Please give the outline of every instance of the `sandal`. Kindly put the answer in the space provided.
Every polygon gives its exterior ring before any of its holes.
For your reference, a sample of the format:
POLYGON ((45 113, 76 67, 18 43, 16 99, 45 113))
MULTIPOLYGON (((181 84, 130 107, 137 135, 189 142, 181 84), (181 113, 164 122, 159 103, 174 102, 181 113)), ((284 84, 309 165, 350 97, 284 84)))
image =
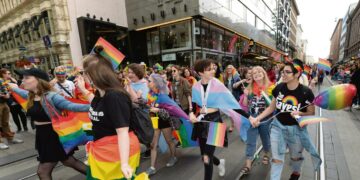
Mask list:
POLYGON ((246 175, 250 173, 250 168, 245 166, 245 167, 242 168, 240 172, 241 174, 246 175))
POLYGON ((264 165, 268 165, 269 163, 269 158, 266 154, 265 156, 263 156, 262 162, 264 165))

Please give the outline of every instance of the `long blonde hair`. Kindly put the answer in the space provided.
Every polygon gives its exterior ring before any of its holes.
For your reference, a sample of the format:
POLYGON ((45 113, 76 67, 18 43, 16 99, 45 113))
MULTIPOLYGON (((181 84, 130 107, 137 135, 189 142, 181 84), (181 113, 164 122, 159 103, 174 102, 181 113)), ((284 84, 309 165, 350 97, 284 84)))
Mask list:
POLYGON ((253 94, 254 92, 254 84, 255 82, 253 78, 253 72, 257 71, 261 71, 261 74, 262 72, 264 76, 262 82, 263 80, 263 84, 265 88, 268 88, 271 84, 270 80, 269 79, 266 71, 260 66, 256 66, 251 69, 252 75, 250 84, 247 86, 248 92, 249 90, 249 95, 253 94))

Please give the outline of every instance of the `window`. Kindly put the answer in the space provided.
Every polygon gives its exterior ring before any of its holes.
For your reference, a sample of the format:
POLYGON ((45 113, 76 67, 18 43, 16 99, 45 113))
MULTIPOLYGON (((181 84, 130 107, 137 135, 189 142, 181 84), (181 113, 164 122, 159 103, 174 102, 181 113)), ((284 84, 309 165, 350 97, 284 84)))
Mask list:
POLYGON ((209 46, 208 44, 209 49, 213 49, 215 50, 222 51, 222 44, 224 32, 224 30, 213 25, 210 25, 210 33, 211 33, 209 41, 209 46))
POLYGON ((179 48, 191 47, 191 43, 190 39, 191 35, 190 33, 191 25, 190 21, 184 21, 186 22, 181 22, 179 23, 166 26, 160 28, 161 43, 161 47, 163 50, 179 48))
POLYGON ((159 36, 159 32, 157 28, 156 30, 148 32, 147 35, 147 43, 148 55, 152 55, 159 54, 160 52, 159 36))

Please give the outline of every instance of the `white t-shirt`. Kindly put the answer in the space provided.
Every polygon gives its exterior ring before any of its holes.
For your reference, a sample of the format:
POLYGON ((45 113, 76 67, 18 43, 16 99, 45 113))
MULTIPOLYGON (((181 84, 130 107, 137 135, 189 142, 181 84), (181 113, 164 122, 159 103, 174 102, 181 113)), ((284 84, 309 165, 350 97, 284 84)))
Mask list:
POLYGON ((74 95, 75 86, 73 82, 68 80, 65 80, 65 82, 60 84, 64 87, 62 89, 57 82, 54 87, 58 93, 59 92, 62 95, 68 97, 72 97, 63 89, 64 88, 69 92, 69 94, 70 92, 73 97, 74 95))

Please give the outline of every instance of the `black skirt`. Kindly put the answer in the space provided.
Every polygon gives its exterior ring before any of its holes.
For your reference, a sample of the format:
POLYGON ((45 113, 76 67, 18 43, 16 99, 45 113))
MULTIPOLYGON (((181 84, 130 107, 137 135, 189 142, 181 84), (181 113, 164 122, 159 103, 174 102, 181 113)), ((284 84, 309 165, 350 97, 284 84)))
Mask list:
MULTIPOLYGON (((207 122, 200 122, 198 123, 194 123, 194 125, 192 135, 192 140, 195 141, 201 138, 207 140, 209 129, 209 123, 207 122)), ((206 121, 217 122, 223 123, 223 120, 221 119, 221 115, 219 111, 213 113, 207 114, 205 116, 202 120, 206 121)), ((227 147, 228 143, 227 135, 227 131, 225 134, 224 143, 224 147, 227 147)))
POLYGON ((37 159, 40 163, 53 162, 63 161, 69 159, 67 158, 71 156, 74 154, 74 150, 68 154, 66 154, 60 142, 59 137, 55 131, 54 132, 52 125, 50 124, 46 124, 48 125, 37 125, 36 127, 36 131, 35 148, 38 152, 38 156, 37 159))

